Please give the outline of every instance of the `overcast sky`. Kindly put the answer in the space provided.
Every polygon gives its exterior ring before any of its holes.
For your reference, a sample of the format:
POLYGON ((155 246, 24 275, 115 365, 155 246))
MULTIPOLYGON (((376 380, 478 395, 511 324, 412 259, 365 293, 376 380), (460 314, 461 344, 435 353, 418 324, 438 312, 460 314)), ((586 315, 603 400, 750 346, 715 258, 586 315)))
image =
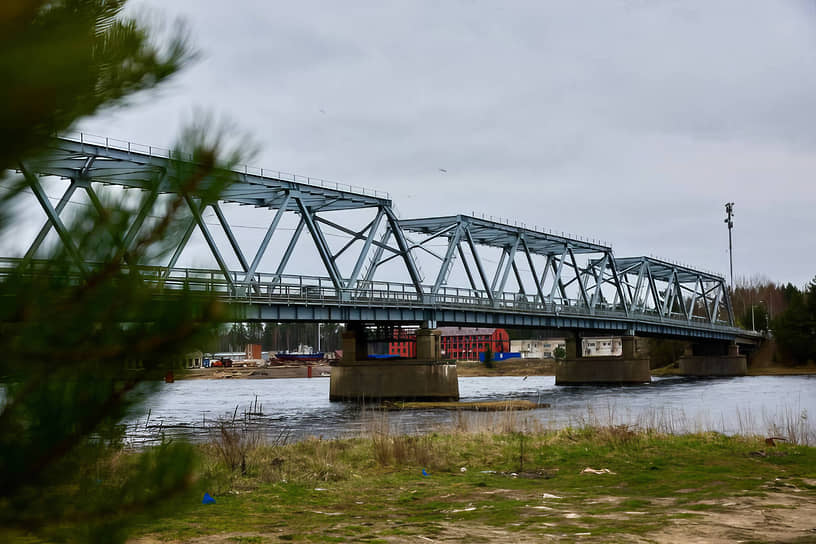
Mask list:
POLYGON ((734 262, 736 276, 764 275, 775 281, 804 284, 816 274, 816 8, 814 2, 689 1, 509 1, 299 2, 187 0, 142 0, 132 5, 162 19, 185 18, 202 57, 159 92, 139 99, 132 105, 81 123, 87 132, 156 145, 172 144, 183 122, 200 110, 231 120, 259 144, 253 164, 390 191, 404 218, 476 212, 608 240, 618 257, 652 254, 728 275, 728 239, 723 203, 735 201, 734 262))

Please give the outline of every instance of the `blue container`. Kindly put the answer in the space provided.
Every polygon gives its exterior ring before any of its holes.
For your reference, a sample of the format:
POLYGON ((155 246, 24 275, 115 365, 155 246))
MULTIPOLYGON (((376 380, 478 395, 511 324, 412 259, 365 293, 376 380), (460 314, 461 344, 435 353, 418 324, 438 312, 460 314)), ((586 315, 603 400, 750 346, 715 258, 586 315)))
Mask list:
MULTIPOLYGON (((516 358, 521 358, 521 352, 494 352, 493 355, 493 361, 503 361, 507 359, 516 358)), ((485 353, 479 353, 479 359, 482 363, 485 361, 485 353)))

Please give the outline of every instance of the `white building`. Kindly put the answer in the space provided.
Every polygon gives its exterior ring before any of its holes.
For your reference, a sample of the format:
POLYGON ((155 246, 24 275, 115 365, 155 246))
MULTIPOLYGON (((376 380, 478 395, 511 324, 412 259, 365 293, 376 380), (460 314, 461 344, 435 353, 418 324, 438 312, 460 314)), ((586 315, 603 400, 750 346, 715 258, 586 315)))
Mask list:
POLYGON ((566 344, 565 339, 560 338, 556 339, 531 339, 511 340, 510 351, 521 353, 521 358, 533 358, 537 359, 554 358, 554 352, 558 347, 565 348, 566 344))
POLYGON ((582 338, 582 357, 601 357, 618 356, 622 355, 622 343, 620 337, 597 337, 593 338, 582 338))

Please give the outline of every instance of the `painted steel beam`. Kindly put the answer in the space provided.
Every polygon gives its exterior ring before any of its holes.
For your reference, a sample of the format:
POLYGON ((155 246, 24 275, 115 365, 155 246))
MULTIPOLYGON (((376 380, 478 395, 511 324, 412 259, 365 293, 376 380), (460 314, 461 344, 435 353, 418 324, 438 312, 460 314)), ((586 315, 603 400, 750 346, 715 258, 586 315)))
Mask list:
POLYGON ((284 199, 283 204, 277 210, 254 257, 245 274, 244 283, 249 284, 257 269, 280 222, 288 206, 289 201, 291 197, 287 194, 284 199))
POLYGON ((89 272, 87 267, 72 239, 68 230, 63 223, 58 214, 51 204, 37 177, 33 174, 21 163, 19 168, 25 179, 58 235, 70 257, 81 272, 86 276, 89 272))
MULTIPOLYGON (((41 246, 51 229, 53 224, 48 215, 46 221, 42 227, 27 251, 23 259, 24 265, 32 260, 36 252, 41 246)), ((71 179, 70 184, 60 199, 54 210, 55 215, 58 217, 69 202, 79 184, 75 179, 71 179)))
POLYGON ((376 233, 379 228, 384 212, 383 208, 379 207, 376 215, 374 219, 369 225, 369 231, 361 251, 346 285, 349 288, 353 288, 356 284, 358 278, 369 252, 375 237, 376 233))
POLYGON ((294 197, 307 228, 311 235, 316 248, 323 263, 335 288, 339 290, 343 287, 342 278, 334 260, 324 236, 316 220, 311 211, 303 203, 299 197, 294 197))

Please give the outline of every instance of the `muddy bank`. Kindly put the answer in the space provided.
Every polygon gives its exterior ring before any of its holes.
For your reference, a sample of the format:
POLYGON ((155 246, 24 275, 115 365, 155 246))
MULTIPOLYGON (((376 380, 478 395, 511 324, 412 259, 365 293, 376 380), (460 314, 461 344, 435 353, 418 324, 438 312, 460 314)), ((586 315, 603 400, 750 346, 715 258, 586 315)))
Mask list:
POLYGON ((179 379, 265 379, 288 378, 309 378, 309 368, 311 368, 311 378, 330 377, 330 366, 326 364, 322 364, 309 367, 304 365, 278 366, 255 368, 210 368, 192 369, 175 378, 179 379))
POLYGON ((457 361, 457 372, 459 377, 479 377, 502 376, 549 376, 555 374, 555 361, 551 359, 524 359, 518 358, 493 363, 493 368, 488 368, 483 362, 469 361, 457 361))

